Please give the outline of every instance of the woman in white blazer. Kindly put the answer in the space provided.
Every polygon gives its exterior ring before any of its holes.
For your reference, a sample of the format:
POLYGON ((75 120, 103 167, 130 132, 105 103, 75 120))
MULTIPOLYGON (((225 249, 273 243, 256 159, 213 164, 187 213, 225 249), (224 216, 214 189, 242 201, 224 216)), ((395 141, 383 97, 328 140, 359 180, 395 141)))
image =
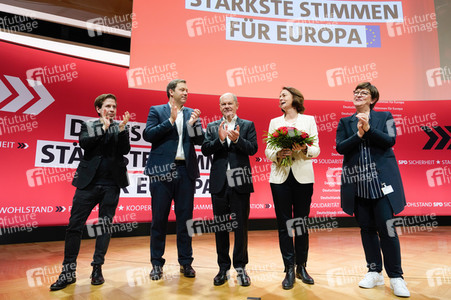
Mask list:
POLYGON ((285 268, 286 276, 282 283, 283 289, 292 289, 296 276, 307 284, 314 284, 314 279, 306 272, 306 266, 309 244, 307 223, 313 191, 314 176, 312 163, 312 159, 318 156, 320 152, 317 128, 314 117, 302 114, 305 109, 303 104, 304 98, 300 91, 292 87, 283 87, 279 97, 279 106, 283 112, 282 116, 272 119, 270 123, 268 133, 272 133, 279 128, 285 126, 294 127, 315 137, 312 145, 295 145, 292 149, 272 148, 267 146, 265 151, 266 157, 272 161, 270 177, 270 183, 275 209, 278 226, 279 244, 285 268), (292 166, 284 166, 280 165, 281 159, 291 155, 293 162, 292 166))

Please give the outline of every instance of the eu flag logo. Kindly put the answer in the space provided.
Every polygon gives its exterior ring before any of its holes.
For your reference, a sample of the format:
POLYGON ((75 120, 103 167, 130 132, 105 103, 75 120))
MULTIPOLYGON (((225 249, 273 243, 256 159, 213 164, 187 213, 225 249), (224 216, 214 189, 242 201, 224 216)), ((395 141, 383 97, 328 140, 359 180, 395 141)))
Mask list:
POLYGON ((381 44, 380 27, 376 25, 367 25, 365 26, 366 30, 366 47, 369 48, 381 48, 381 44))

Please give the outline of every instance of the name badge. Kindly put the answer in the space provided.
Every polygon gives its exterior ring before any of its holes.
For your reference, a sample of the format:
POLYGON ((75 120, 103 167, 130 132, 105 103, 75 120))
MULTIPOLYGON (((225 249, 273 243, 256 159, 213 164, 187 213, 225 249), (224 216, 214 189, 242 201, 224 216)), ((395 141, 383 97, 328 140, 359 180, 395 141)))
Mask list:
POLYGON ((389 194, 394 192, 394 191, 391 185, 386 186, 384 182, 382 185, 382 188, 381 189, 384 194, 385 195, 389 194))

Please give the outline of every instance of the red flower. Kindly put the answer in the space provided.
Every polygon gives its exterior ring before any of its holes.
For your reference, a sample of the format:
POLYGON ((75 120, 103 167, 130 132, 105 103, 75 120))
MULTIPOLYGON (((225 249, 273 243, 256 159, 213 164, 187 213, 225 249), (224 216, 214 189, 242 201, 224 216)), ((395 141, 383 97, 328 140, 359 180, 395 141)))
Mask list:
POLYGON ((279 128, 280 133, 284 135, 287 135, 288 133, 288 128, 286 127, 283 127, 279 128))
MULTIPOLYGON (((310 146, 313 145, 314 137, 310 137, 308 133, 299 130, 294 127, 290 126, 285 126, 277 129, 271 134, 267 132, 264 140, 269 148, 276 149, 285 148, 292 149, 294 145, 301 145, 306 144, 310 146)), ((292 156, 287 156, 280 161, 280 166, 291 166, 293 162, 292 156)))

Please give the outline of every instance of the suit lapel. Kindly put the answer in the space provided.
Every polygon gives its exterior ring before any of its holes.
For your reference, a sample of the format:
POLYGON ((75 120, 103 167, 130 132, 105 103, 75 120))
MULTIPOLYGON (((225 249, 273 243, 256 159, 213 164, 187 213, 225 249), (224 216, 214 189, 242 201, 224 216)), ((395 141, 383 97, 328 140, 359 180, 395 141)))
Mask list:
POLYGON ((238 124, 239 126, 241 131, 243 125, 242 122, 242 120, 241 119, 237 117, 235 124, 235 126, 234 131, 236 128, 238 124))
POLYGON ((219 138, 219 134, 218 133, 219 127, 223 119, 222 119, 215 121, 215 122, 212 127, 215 129, 213 130, 212 130, 214 137, 215 138, 219 138), (217 131, 216 129, 217 127, 217 131))
POLYGON ((183 130, 182 141, 185 136, 186 136, 187 132, 187 122, 189 121, 190 115, 187 108, 183 108, 183 115, 182 132, 183 130))
POLYGON ((171 109, 169 103, 167 104, 163 107, 164 117, 167 117, 169 119, 171 111, 171 109))
POLYGON ((370 112, 370 118, 369 122, 371 127, 376 128, 378 128, 379 123, 380 119, 376 113, 372 110, 370 112))
MULTIPOLYGON (((169 119, 171 114, 171 108, 168 102, 167 104, 163 106, 163 112, 162 114, 163 120, 169 119)), ((177 132, 177 126, 173 126, 175 127, 175 131, 177 132)))
POLYGON ((358 120, 356 116, 356 113, 351 116, 350 123, 351 129, 354 134, 358 131, 357 126, 358 120))

